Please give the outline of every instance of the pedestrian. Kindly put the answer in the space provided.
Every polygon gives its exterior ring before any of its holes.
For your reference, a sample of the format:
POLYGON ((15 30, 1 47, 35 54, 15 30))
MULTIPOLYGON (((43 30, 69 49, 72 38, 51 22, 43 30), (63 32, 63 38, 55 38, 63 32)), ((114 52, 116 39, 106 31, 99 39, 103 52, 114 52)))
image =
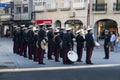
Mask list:
POLYGON ((120 51, 119 47, 120 45, 119 46, 120 42, 120 37, 119 33, 116 34, 115 47, 115 52, 116 52, 120 51))
POLYGON ((49 27, 49 30, 47 34, 48 42, 48 52, 47 56, 49 60, 53 60, 52 55, 54 48, 53 47, 53 43, 54 45, 53 40, 54 36, 53 29, 52 27, 49 27))
POLYGON ((105 30, 105 34, 104 43, 104 47, 105 55, 104 59, 109 59, 109 52, 110 40, 111 37, 108 30, 105 30))
POLYGON ((87 31, 88 32, 85 36, 86 44, 86 64, 93 64, 91 61, 92 54, 94 47, 94 40, 93 35, 92 28, 88 28, 87 31))
POLYGON ((110 40, 110 51, 112 51, 113 53, 115 44, 116 37, 114 33, 115 32, 110 32, 111 35, 110 40))
POLYGON ((81 31, 82 30, 79 30, 76 32, 77 34, 76 40, 77 44, 77 48, 78 60, 76 61, 81 62, 83 61, 81 59, 82 57, 84 45, 84 42, 85 40, 81 31))

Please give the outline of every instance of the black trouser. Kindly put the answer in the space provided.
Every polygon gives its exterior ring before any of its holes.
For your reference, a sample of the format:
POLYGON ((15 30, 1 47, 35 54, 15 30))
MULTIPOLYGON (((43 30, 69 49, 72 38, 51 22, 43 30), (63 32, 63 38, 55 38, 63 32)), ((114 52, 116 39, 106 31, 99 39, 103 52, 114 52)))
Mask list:
POLYGON ((47 54, 48 58, 48 59, 52 59, 53 46, 52 44, 48 43, 48 56, 47 54))
POLYGON ((38 62, 39 64, 43 64, 43 61, 45 50, 43 50, 40 46, 38 49, 38 57, 39 61, 38 62))
POLYGON ((77 47, 77 51, 78 57, 78 61, 81 61, 82 56, 83 48, 79 47, 77 47))
POLYGON ((86 63, 90 64, 91 62, 91 60, 93 48, 88 47, 90 48, 88 48, 87 46, 86 51, 86 63))
POLYGON ((105 57, 105 58, 109 58, 109 46, 105 45, 104 45, 105 57))

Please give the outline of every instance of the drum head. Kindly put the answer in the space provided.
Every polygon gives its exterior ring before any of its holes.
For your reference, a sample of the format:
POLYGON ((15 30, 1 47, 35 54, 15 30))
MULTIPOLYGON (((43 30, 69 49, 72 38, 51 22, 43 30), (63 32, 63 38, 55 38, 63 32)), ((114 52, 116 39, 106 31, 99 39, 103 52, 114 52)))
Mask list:
POLYGON ((76 53, 73 51, 69 51, 67 55, 69 60, 73 62, 76 62, 78 60, 78 56, 77 53, 76 53))

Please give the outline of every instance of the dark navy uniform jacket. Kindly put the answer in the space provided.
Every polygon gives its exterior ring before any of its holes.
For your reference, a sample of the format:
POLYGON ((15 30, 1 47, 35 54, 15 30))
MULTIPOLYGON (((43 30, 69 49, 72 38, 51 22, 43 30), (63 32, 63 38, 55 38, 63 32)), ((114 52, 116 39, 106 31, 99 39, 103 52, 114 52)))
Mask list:
POLYGON ((39 45, 44 38, 45 40, 46 34, 46 32, 42 29, 40 29, 38 33, 38 39, 39 45))
POLYGON ((105 45, 109 45, 110 41, 110 35, 105 35, 104 44, 105 45))
POLYGON ((20 35, 20 31, 17 31, 16 35, 17 37, 16 38, 16 42, 19 43, 20 43, 20 37, 21 39, 20 35))
POLYGON ((47 34, 48 40, 48 44, 53 44, 53 41, 54 35, 52 31, 49 31, 47 34))
POLYGON ((61 39, 59 35, 58 34, 55 38, 55 46, 56 48, 60 48, 61 39))
POLYGON ((45 36, 46 38, 46 32, 42 29, 40 29, 38 33, 38 39, 37 37, 38 41, 39 48, 40 46, 42 45, 40 45, 42 40, 45 39, 46 41, 45 36))
POLYGON ((72 33, 70 33, 71 39, 72 47, 74 44, 73 38, 75 38, 75 35, 72 33))
POLYGON ((84 47, 84 43, 85 39, 83 37, 83 35, 82 37, 79 33, 76 38, 77 46, 78 47, 83 48, 84 47))
POLYGON ((63 41, 62 45, 63 49, 68 49, 72 48, 72 44, 71 39, 72 41, 71 36, 69 33, 65 33, 63 36, 63 41))
POLYGON ((28 33, 28 43, 33 43, 34 41, 34 32, 31 30, 29 30, 28 33))
POLYGON ((63 37, 64 33, 62 32, 60 32, 60 37, 62 41, 63 39, 63 37))
POLYGON ((27 33, 25 30, 23 33, 23 40, 26 44, 28 42, 28 38, 27 33))
POLYGON ((17 38, 17 31, 15 29, 13 32, 13 41, 16 42, 17 38))
POLYGON ((93 48, 94 46, 94 42, 93 35, 89 33, 88 32, 85 36, 86 43, 86 47, 89 48, 93 48))

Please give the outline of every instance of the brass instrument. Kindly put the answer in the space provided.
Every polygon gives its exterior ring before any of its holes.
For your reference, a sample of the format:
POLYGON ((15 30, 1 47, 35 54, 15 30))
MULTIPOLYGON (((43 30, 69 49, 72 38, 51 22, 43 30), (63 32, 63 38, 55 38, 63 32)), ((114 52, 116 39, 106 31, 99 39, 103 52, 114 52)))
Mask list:
POLYGON ((47 42, 43 39, 41 42, 41 48, 45 50, 47 46, 47 42))
POLYGON ((36 43, 36 47, 39 48, 38 41, 36 43))
MULTIPOLYGON (((43 39, 40 44, 40 47, 45 50, 47 46, 47 42, 43 39)), ((39 44, 37 40, 36 45, 36 47, 39 48, 39 44)))

